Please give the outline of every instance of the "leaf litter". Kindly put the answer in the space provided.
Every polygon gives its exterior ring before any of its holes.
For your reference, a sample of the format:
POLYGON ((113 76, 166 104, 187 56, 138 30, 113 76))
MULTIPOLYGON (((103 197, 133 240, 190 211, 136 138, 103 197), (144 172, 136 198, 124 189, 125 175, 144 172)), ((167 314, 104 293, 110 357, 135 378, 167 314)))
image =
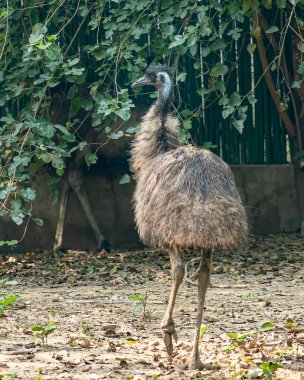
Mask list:
POLYGON ((232 253, 215 253, 212 274, 212 287, 208 290, 201 332, 201 360, 210 366, 200 371, 190 371, 182 369, 190 352, 196 313, 197 290, 195 285, 197 262, 189 252, 185 252, 184 258, 187 263, 187 275, 191 282, 184 282, 178 295, 174 316, 179 338, 172 360, 168 360, 163 344, 160 325, 167 303, 171 284, 169 260, 165 252, 146 250, 108 253, 104 252, 71 251, 54 258, 49 252, 31 252, 20 254, 7 253, 0 255, 0 280, 5 279, 17 281, 12 283, 13 291, 19 294, 20 298, 6 309, 0 321, 0 378, 39 379, 124 379, 135 380, 159 378, 164 379, 254 379, 301 380, 304 375, 304 239, 294 234, 251 238, 246 249, 232 253), (48 336, 47 344, 33 334, 36 326, 56 326, 48 336))

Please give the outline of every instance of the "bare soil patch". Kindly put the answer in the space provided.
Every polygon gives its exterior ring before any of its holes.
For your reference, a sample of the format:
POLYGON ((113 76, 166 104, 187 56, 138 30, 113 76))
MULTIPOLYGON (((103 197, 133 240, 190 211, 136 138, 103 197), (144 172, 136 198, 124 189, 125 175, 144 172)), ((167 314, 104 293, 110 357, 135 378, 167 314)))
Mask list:
MULTIPOLYGON (((12 293, 18 293, 22 296, 12 307, 8 307, 0 319, 0 379, 62 379, 80 380, 85 379, 138 379, 276 379, 297 380, 304 379, 304 239, 293 234, 263 238, 252 238, 245 250, 227 255, 215 253, 212 277, 212 287, 208 291, 203 321, 204 328, 201 345, 201 360, 208 364, 220 364, 220 370, 189 371, 181 369, 190 351, 196 311, 197 288, 185 282, 180 290, 175 310, 175 317, 179 338, 172 362, 169 361, 162 342, 160 325, 171 285, 170 265, 167 254, 150 250, 112 253, 71 251, 55 259, 45 252, 20 255, 6 254, 0 257, 0 279, 13 279, 18 281, 18 285, 12 287, 12 293), (40 339, 34 337, 33 326, 43 325, 54 321, 56 328, 48 337, 48 345, 43 345, 40 339), (147 295, 146 316, 144 321, 140 301, 129 297, 138 294, 147 295)), ((196 271, 192 260, 188 266, 189 274, 196 271)), ((187 263, 193 257, 186 253, 184 257, 187 263)))

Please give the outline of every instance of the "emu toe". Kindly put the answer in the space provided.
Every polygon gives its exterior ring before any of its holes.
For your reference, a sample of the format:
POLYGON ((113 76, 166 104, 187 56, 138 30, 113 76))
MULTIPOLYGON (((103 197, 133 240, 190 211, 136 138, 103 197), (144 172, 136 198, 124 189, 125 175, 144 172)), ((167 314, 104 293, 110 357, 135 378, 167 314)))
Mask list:
POLYGON ((55 244, 54 247, 53 251, 53 255, 51 256, 56 257, 60 255, 64 255, 67 251, 65 247, 61 244, 55 244))
POLYGON ((163 338, 166 349, 167 352, 169 356, 171 356, 173 352, 173 339, 174 339, 176 343, 178 338, 177 334, 173 320, 172 320, 170 324, 165 324, 167 325, 162 326, 163 334, 163 338))
POLYGON ((191 353, 186 363, 186 368, 188 368, 190 370, 200 370, 204 369, 211 370, 216 370, 220 369, 220 366, 219 365, 215 365, 207 364, 203 363, 200 359, 198 353, 191 353))

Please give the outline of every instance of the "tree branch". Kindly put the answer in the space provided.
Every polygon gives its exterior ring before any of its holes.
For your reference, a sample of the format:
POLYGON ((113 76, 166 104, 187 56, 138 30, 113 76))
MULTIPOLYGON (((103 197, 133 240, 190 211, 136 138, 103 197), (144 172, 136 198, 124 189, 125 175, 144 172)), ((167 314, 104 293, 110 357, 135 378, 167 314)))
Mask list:
POLYGON ((301 114, 298 109, 297 104, 302 104, 300 97, 296 90, 292 88, 292 77, 289 69, 286 62, 286 58, 284 50, 284 46, 281 47, 281 54, 280 52, 280 46, 276 38, 274 33, 265 33, 270 27, 268 22, 263 15, 260 13, 257 15, 259 24, 262 28, 268 40, 277 54, 280 54, 282 58, 282 60, 279 64, 285 78, 285 81, 289 91, 294 112, 296 127, 299 143, 299 149, 302 150, 302 145, 301 130, 300 125, 299 114, 301 114), (295 96, 298 98, 296 102, 295 96))
POLYGON ((296 134, 296 129, 293 123, 284 109, 282 108, 281 103, 274 84, 271 73, 269 69, 269 65, 262 36, 261 29, 257 22, 259 18, 257 13, 255 13, 253 19, 254 19, 253 30, 253 36, 255 37, 257 44, 260 59, 264 73, 265 79, 270 93, 276 107, 289 135, 294 138, 296 134))

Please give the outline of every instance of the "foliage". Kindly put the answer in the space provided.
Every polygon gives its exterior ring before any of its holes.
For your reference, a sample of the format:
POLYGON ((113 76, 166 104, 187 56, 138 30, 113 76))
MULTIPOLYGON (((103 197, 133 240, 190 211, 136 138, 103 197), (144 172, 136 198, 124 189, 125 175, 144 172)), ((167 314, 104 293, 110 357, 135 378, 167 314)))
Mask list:
POLYGON ((256 333, 255 331, 251 331, 253 332, 243 333, 245 334, 233 333, 227 333, 225 334, 236 342, 241 342, 248 337, 249 337, 256 333))
POLYGON ((151 312, 147 310, 148 295, 147 292, 144 294, 142 294, 130 295, 129 298, 137 301, 137 303, 135 305, 135 310, 142 310, 143 312, 143 317, 142 315, 143 320, 147 320, 151 321, 151 312))
POLYGON ((136 305, 135 303, 135 308, 136 310, 140 310, 145 307, 146 307, 148 299, 148 297, 147 293, 143 294, 130 295, 129 298, 137 301, 136 305))
POLYGON ((31 330, 34 332, 34 336, 37 338, 41 339, 43 345, 47 345, 47 339, 49 335, 55 331, 57 327, 55 324, 55 322, 51 321, 44 325, 39 325, 33 326, 31 330))
POLYGON ((13 372, 9 373, 6 373, 0 374, 0 380, 4 379, 2 380, 4 380, 8 378, 15 379, 13 378, 17 378, 17 372, 13 372))
POLYGON ((3 279, 5 280, 0 280, 0 317, 4 315, 5 311, 8 307, 13 305, 20 297, 20 295, 12 292, 11 287, 17 284, 18 283, 14 280, 9 280, 3 279))
POLYGON ((3 246, 15 246, 17 244, 17 240, 6 241, 0 240, 0 247, 3 246))
MULTIPOLYGON (((37 195, 32 183, 33 176, 41 168, 53 168, 59 177, 63 175, 69 158, 77 151, 85 151, 85 160, 88 166, 95 164, 98 159, 96 148, 85 140, 79 131, 89 122, 97 133, 104 133, 109 141, 134 133, 125 126, 134 103, 127 87, 144 71, 150 57, 156 62, 166 61, 171 64, 175 73, 178 96, 186 89, 187 70, 193 70, 198 93, 202 101, 193 108, 188 109, 186 101, 179 115, 183 120, 182 139, 189 140, 192 125, 200 123, 204 110, 216 102, 222 107, 222 118, 231 120, 231 124, 241 133, 247 116, 248 106, 257 102, 252 91, 245 93, 229 88, 229 79, 241 63, 232 54, 236 45, 242 43, 245 22, 255 20, 256 13, 266 8, 275 8, 283 18, 291 14, 296 15, 297 27, 301 29, 304 24, 302 14, 302 1, 270 0, 223 1, 213 0, 207 2, 163 0, 111 1, 74 0, 62 1, 21 0, 14 2, 1 2, 0 9, 0 151, 1 156, 0 167, 0 216, 6 215, 19 225, 27 218, 33 218, 38 225, 42 225, 42 221, 32 215, 31 206, 37 195), (120 128, 112 127, 118 118, 121 122, 120 128), (191 64, 186 71, 185 62, 186 57, 191 64)), ((284 46, 284 36, 292 24, 288 24, 281 36, 277 26, 271 24, 265 34, 279 37, 284 46)), ((292 86, 295 90, 302 86, 304 67, 301 62, 292 86)), ((280 72, 281 51, 277 51, 273 63, 274 70, 280 72)), ((257 46, 254 40, 246 47, 249 55, 253 54, 257 46)), ((286 94, 280 100, 287 108, 289 103, 286 94)), ((301 37, 297 45, 300 52, 304 51, 301 37)), ((124 177, 121 182, 126 184, 130 177, 124 177)), ((257 24, 254 34, 261 33, 257 24)))
POLYGON ((271 322, 266 322, 262 324, 259 328, 259 332, 266 332, 272 330, 276 329, 275 328, 275 325, 271 322))
POLYGON ((206 333, 207 333, 210 328, 211 324, 209 324, 201 326, 200 330, 200 334, 199 336, 201 340, 206 333))
POLYGON ((278 364, 279 363, 264 362, 258 366, 261 368, 266 380, 271 380, 273 372, 275 372, 278 368, 282 368, 282 365, 278 364))

